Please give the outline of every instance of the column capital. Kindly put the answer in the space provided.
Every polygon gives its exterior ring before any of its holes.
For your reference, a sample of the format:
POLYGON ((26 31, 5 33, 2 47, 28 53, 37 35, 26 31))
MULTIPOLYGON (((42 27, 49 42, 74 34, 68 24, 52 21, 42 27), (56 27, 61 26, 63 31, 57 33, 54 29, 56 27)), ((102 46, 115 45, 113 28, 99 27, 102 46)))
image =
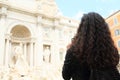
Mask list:
POLYGON ((7 7, 1 7, 0 10, 1 8, 0 17, 6 17, 7 15, 7 7))
POLYGON ((41 15, 37 15, 37 24, 40 25, 41 25, 42 20, 42 16, 41 15))
POLYGON ((31 37, 31 39, 30 43, 35 43, 36 42, 36 38, 35 37, 31 37))
POLYGON ((11 34, 5 34, 5 39, 6 39, 10 40, 11 38, 11 34))

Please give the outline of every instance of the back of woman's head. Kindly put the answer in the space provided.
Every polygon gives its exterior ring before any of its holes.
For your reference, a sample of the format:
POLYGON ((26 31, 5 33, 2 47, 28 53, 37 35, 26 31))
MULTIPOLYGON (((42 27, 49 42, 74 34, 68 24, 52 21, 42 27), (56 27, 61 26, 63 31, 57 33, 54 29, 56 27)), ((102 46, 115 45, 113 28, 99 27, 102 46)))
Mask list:
POLYGON ((99 67, 97 68, 112 66, 116 66, 118 63, 119 59, 118 52, 111 37, 111 36, 108 25, 107 24, 102 16, 97 13, 93 12, 91 12, 87 14, 84 14, 81 20, 81 22, 79 26, 76 34, 74 38, 73 43, 71 47, 76 55, 80 60, 81 63, 87 62, 91 67, 99 67))

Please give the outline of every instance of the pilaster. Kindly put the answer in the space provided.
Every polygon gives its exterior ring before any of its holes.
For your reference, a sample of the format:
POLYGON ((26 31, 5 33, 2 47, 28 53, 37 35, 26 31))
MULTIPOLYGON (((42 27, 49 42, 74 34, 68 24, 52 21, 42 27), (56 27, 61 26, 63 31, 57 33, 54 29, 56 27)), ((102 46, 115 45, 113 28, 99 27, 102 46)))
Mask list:
POLYGON ((7 13, 7 8, 5 7, 1 7, 0 10, 0 28, 1 26, 0 31, 0 57, 1 61, 0 59, 0 65, 1 65, 5 64, 3 63, 4 61, 3 62, 4 58, 4 54, 5 54, 4 50, 5 46, 4 48, 5 44, 5 33, 6 25, 5 27, 7 13))
POLYGON ((43 60, 43 44, 42 39, 43 41, 42 37, 43 39, 42 34, 43 31, 42 30, 42 25, 41 24, 42 20, 42 16, 41 15, 37 15, 37 19, 36 30, 36 34, 37 32, 36 36, 37 38, 35 46, 35 58, 36 56, 35 60, 36 64, 35 62, 35 66, 40 66, 42 64, 43 60))

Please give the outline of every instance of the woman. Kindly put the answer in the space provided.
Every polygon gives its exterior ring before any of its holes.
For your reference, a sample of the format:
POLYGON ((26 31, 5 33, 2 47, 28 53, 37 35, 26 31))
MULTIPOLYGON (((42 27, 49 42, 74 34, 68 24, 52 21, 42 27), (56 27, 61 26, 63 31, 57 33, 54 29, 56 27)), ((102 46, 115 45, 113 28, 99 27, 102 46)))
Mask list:
POLYGON ((78 28, 77 32, 71 45, 67 51, 64 63, 62 73, 62 77, 63 75, 64 80, 71 80, 69 79, 76 80, 89 80, 90 75, 91 71, 91 69, 106 70, 110 70, 111 75, 114 75, 114 77, 117 77, 116 80, 120 80, 120 75, 116 67, 118 65, 119 61, 119 55, 117 49, 114 44, 113 40, 112 40, 108 25, 102 17, 102 16, 97 13, 93 12, 91 12, 87 14, 84 14, 81 20, 81 22, 78 28))

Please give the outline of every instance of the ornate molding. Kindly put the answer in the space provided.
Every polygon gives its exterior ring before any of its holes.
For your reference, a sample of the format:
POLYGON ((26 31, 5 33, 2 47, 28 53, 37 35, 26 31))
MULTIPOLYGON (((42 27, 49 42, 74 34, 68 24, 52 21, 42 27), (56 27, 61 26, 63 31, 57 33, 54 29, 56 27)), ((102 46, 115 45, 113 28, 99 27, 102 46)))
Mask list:
POLYGON ((31 42, 35 43, 36 42, 36 38, 32 37, 24 38, 19 38, 12 36, 11 35, 10 40, 13 42, 21 42, 26 43, 30 42, 31 44, 31 42))
POLYGON ((2 17, 6 17, 7 15, 7 8, 5 7, 1 7, 0 12, 0 16, 2 17))

